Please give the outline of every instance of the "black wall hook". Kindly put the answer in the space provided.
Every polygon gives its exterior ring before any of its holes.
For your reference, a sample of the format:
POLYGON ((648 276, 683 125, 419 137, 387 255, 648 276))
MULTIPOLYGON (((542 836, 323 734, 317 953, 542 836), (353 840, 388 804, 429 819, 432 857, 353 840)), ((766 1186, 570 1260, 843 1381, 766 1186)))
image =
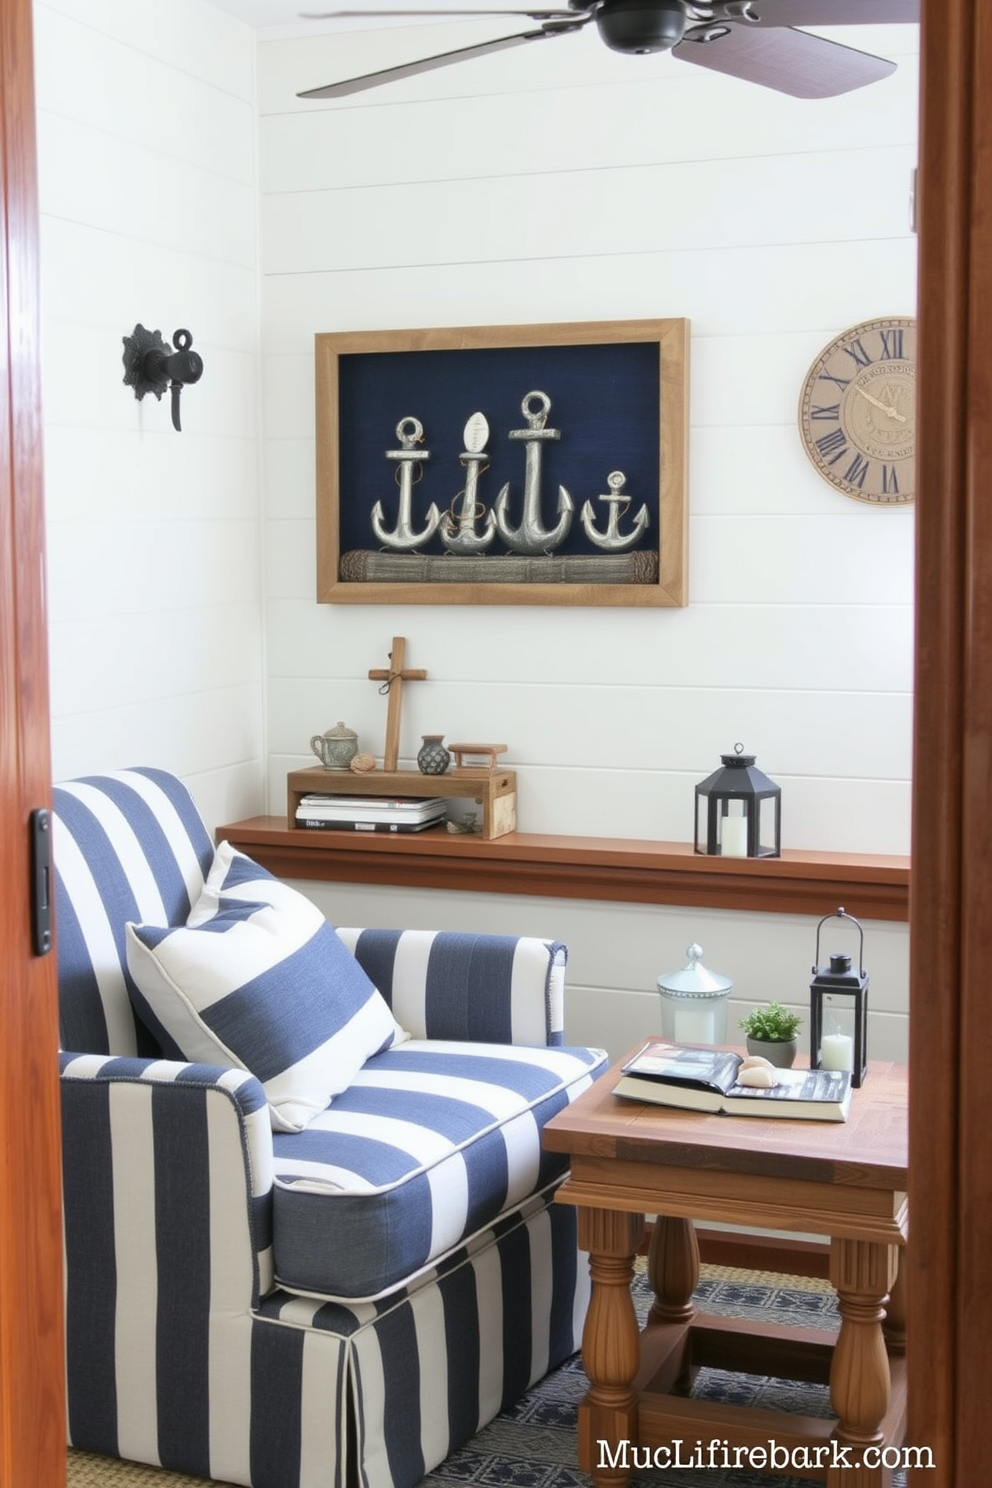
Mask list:
POLYGON ((133 386, 138 401, 151 391, 159 401, 167 387, 171 390, 172 424, 177 431, 181 431, 180 414, 180 395, 184 386, 198 381, 203 371, 203 360, 192 348, 192 335, 187 329, 179 328, 173 334, 176 350, 163 340, 160 330, 149 331, 138 322, 132 335, 123 337, 124 385, 133 386))

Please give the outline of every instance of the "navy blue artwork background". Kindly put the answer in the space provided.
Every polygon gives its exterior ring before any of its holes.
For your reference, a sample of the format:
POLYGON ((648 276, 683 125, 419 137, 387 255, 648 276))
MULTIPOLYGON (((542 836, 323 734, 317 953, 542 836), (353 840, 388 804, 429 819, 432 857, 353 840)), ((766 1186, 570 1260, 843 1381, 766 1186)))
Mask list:
MULTIPOLYGON (((510 430, 528 427, 520 405, 530 391, 543 391, 552 402, 545 426, 561 430, 560 439, 542 441, 542 519, 548 528, 556 524, 558 485, 565 485, 576 506, 571 532, 557 555, 599 552, 585 537, 578 515, 584 500, 592 499, 599 531, 606 528, 609 507, 596 499, 608 490, 607 476, 617 468, 625 473, 632 504, 620 531, 628 530, 631 517, 646 503, 651 520, 639 547, 658 550, 660 414, 659 350, 656 342, 625 343, 346 354, 339 358, 339 514, 341 551, 379 548, 369 523, 372 507, 380 499, 389 530, 395 523, 399 495, 394 462, 385 460, 385 451, 400 448, 395 426, 404 418, 415 417, 424 425, 423 448, 431 452, 414 495, 414 529, 418 529, 432 500, 444 512, 464 486, 465 470, 458 458, 464 449, 463 428, 471 415, 480 410, 489 422, 488 468, 480 478, 478 498, 490 508, 504 483, 510 483, 509 522, 518 526, 522 511, 524 443, 507 438, 510 430)), ((417 552, 444 552, 437 537, 417 552)), ((507 551, 498 535, 488 553, 507 551)))

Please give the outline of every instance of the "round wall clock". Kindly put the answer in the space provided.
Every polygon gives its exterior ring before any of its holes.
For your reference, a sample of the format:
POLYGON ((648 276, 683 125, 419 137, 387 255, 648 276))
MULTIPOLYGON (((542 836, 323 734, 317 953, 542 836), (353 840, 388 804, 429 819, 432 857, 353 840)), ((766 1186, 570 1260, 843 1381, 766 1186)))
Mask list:
POLYGON ((805 452, 821 475, 845 495, 870 503, 893 504, 913 502, 915 494, 915 391, 916 323, 914 318, 894 317, 860 322, 831 341, 811 365, 804 382, 799 403, 799 428, 805 452))

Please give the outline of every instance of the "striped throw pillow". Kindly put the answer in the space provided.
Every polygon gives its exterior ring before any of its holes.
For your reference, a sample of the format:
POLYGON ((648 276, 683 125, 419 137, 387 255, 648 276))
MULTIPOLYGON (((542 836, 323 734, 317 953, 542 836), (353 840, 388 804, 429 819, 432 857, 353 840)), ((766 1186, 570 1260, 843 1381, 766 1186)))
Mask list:
POLYGON ((131 923, 127 927, 127 957, 136 1014, 151 1028, 167 1057, 245 1068, 256 1076, 265 1090, 274 1131, 300 1131, 349 1085, 367 1059, 404 1036, 387 1004, 315 905, 225 842, 219 846, 201 896, 183 926, 165 927, 131 923))

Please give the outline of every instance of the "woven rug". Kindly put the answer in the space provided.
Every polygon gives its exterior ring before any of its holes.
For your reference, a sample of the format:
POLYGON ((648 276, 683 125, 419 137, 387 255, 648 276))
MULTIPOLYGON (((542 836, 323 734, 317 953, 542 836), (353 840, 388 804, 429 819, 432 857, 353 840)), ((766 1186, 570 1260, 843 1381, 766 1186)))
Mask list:
MULTIPOLYGON (((589 1488, 590 1478, 575 1467, 576 1410, 588 1385, 578 1356, 563 1365, 425 1478, 419 1488, 589 1488)), ((836 1327, 835 1299, 825 1282, 704 1265, 696 1296, 705 1311, 815 1328, 836 1327)), ((831 1415, 827 1387, 703 1369, 696 1380, 695 1396, 825 1417, 831 1415)), ((70 1450, 68 1457, 68 1488, 203 1488, 204 1480, 70 1450)), ((696 1467, 633 1475, 631 1487, 680 1488, 808 1488, 810 1479, 769 1477, 736 1469, 725 1471, 696 1467)), ((643 1319, 652 1297, 643 1273, 636 1275, 633 1287, 635 1306, 643 1319)))

